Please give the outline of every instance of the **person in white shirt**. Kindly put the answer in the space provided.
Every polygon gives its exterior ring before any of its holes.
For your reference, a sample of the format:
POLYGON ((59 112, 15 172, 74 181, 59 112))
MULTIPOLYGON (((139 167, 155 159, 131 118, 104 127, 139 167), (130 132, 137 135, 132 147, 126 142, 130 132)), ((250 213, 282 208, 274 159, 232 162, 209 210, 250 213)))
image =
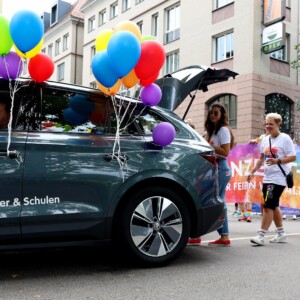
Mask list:
POLYGON ((287 241, 287 238, 283 226, 283 220, 279 205, 280 197, 286 186, 286 178, 285 176, 279 167, 280 164, 287 175, 290 171, 289 163, 296 160, 296 154, 295 147, 291 138, 286 133, 281 133, 279 129, 282 122, 282 117, 276 113, 271 113, 266 115, 266 135, 263 139, 260 146, 260 157, 253 169, 248 176, 248 182, 250 182, 253 174, 264 164, 263 192, 264 200, 263 216, 261 222, 261 228, 258 232, 258 236, 251 239, 251 242, 260 246, 264 245, 265 235, 274 219, 277 230, 277 235, 270 240, 271 243, 283 243, 287 241))

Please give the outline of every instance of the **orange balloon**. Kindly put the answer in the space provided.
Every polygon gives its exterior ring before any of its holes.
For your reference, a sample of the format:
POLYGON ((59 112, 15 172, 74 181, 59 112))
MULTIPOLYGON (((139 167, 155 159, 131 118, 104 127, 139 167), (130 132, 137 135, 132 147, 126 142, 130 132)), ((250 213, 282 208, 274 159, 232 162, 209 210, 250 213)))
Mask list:
POLYGON ((122 78, 123 85, 128 88, 130 88, 137 84, 139 80, 139 79, 136 75, 134 69, 132 69, 127 75, 122 78))
POLYGON ((142 35, 140 29, 137 25, 136 23, 126 20, 128 21, 123 21, 118 23, 115 27, 114 30, 115 32, 122 31, 128 31, 132 33, 137 37, 140 42, 142 38, 142 35))
POLYGON ((100 90, 104 93, 109 96, 114 95, 117 93, 121 86, 122 82, 122 81, 123 80, 119 79, 114 86, 113 86, 109 88, 105 87, 102 85, 97 81, 96 82, 97 85, 100 90))

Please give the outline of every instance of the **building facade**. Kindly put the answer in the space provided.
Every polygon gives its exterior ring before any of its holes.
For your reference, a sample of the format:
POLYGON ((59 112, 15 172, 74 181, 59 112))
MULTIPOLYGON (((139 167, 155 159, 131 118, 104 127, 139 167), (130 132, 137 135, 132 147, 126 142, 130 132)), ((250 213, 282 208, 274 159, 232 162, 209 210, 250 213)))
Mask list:
MULTIPOLYGON (((77 46, 82 46, 82 74, 77 67, 77 77, 82 77, 82 85, 96 87, 95 79, 90 68, 95 51, 95 41, 98 34, 104 29, 113 29, 116 24, 124 20, 131 20, 139 26, 143 35, 152 35, 163 45, 166 52, 166 61, 160 75, 161 76, 190 65, 205 65, 212 68, 227 68, 239 74, 235 79, 231 79, 226 82, 210 85, 207 92, 197 91, 195 99, 187 117, 192 120, 200 134, 204 131, 203 126, 210 105, 215 101, 219 101, 225 104, 229 112, 230 124, 235 134, 238 143, 244 143, 259 135, 263 132, 262 122, 266 113, 271 112, 279 112, 283 117, 284 123, 281 130, 289 133, 299 144, 300 140, 300 123, 299 119, 300 101, 299 71, 290 68, 290 61, 294 60, 297 54, 294 46, 299 43, 300 21, 300 5, 298 0, 290 0, 284 1, 284 20, 286 45, 284 49, 265 55, 262 50, 262 37, 264 29, 264 3, 273 1, 255 0, 251 1, 239 0, 180 0, 87 0, 79 3, 85 26, 80 27, 81 33, 77 46)), ((63 38, 64 31, 60 29, 56 31, 51 29, 51 33, 46 31, 45 42, 46 47, 55 42, 58 37, 63 38)), ((63 81, 78 82, 71 78, 74 74, 74 63, 70 62, 65 67, 70 73, 70 77, 63 81)), ((187 99, 176 111, 178 115, 182 116, 189 102, 187 99)), ((63 54, 57 57, 58 62, 63 54)))

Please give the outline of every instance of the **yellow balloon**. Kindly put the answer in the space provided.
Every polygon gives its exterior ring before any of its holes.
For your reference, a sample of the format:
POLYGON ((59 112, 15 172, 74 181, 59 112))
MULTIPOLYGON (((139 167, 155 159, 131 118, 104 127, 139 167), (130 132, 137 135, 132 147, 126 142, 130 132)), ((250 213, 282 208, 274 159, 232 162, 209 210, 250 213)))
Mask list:
POLYGON ((114 29, 115 32, 122 31, 129 31, 135 35, 138 39, 140 42, 142 38, 141 30, 140 32, 140 30, 136 23, 135 23, 131 21, 122 21, 117 24, 114 29))
POLYGON ((120 78, 113 87, 107 88, 102 85, 97 81, 96 82, 97 85, 100 90, 104 93, 109 96, 114 95, 117 93, 121 86, 122 82, 122 81, 120 78))
POLYGON ((16 46, 15 44, 14 47, 16 51, 16 52, 20 57, 25 59, 29 59, 37 55, 41 50, 44 42, 43 37, 40 42, 32 49, 29 51, 25 53, 21 52, 16 46))
POLYGON ((122 81, 125 87, 130 88, 137 84, 139 82, 139 78, 137 77, 134 69, 132 69, 127 75, 122 78, 122 81))
POLYGON ((109 41, 113 33, 113 30, 111 29, 107 29, 102 31, 101 31, 97 37, 96 38, 96 52, 98 52, 106 49, 109 41))

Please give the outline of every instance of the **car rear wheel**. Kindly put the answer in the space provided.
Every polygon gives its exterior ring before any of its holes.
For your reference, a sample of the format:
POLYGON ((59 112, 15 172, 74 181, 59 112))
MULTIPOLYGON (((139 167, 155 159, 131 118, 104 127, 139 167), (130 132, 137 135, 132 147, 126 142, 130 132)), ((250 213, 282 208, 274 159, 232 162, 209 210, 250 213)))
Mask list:
POLYGON ((140 191, 128 201, 121 214, 119 236, 122 244, 130 254, 140 262, 150 266, 156 266, 166 264, 176 258, 182 251, 186 245, 190 230, 190 221, 187 207, 179 194, 166 188, 159 187, 153 188, 145 188, 140 191))

